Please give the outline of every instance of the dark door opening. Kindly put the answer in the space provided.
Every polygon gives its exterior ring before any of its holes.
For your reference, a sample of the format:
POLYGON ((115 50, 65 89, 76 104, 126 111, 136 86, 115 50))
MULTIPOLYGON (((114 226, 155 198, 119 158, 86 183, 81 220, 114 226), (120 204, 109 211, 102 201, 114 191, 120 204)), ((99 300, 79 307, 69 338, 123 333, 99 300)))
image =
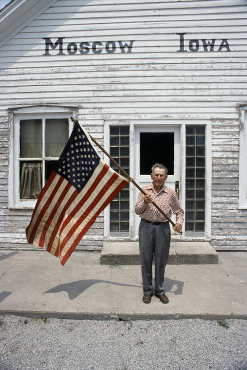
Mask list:
POLYGON ((168 175, 174 175, 174 133, 170 132, 140 132, 140 175, 149 175, 151 172, 151 166, 158 162, 166 166, 168 170, 168 175))

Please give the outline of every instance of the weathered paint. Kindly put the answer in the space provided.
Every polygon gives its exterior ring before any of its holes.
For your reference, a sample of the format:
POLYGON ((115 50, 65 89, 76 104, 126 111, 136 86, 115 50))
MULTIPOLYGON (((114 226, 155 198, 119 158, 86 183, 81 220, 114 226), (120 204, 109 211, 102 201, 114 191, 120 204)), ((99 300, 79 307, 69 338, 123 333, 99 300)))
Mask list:
MULTIPOLYGON (((118 124, 130 124, 133 136, 135 123, 152 124, 210 122, 210 153, 209 157, 211 171, 208 191, 211 207, 211 242, 218 249, 247 249, 246 230, 247 210, 239 209, 238 203, 239 191, 239 133, 241 129, 237 105, 246 104, 247 31, 246 0, 199 1, 145 0, 94 0, 90 1, 72 0, 42 0, 33 2, 35 7, 34 11, 29 10, 20 23, 20 10, 16 14, 16 32, 12 16, 8 35, 3 32, 4 39, 0 45, 0 92, 0 141, 1 145, 0 162, 0 248, 32 248, 25 243, 24 231, 29 222, 32 209, 10 209, 8 201, 10 176, 9 171, 9 149, 12 145, 13 123, 10 108, 43 105, 74 106, 78 108, 78 117, 91 134, 102 144, 107 141, 104 137, 104 125, 114 122, 118 124), (54 46, 58 38, 63 38, 63 48, 59 54, 59 46, 46 52, 46 40, 50 39, 54 46), (132 42, 131 50, 126 47, 123 53, 123 44, 132 42), (80 46, 89 48, 86 54, 80 52, 80 46)), ((99 249, 102 245, 104 230, 104 218, 102 214, 82 242, 80 248, 99 249)))

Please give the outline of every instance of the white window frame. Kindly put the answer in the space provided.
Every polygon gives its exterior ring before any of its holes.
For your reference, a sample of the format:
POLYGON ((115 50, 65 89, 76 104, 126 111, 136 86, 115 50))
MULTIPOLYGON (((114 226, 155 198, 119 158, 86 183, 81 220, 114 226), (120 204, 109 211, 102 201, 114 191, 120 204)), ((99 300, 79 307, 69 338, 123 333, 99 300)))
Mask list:
POLYGON ((34 209, 37 200, 35 198, 34 200, 20 199, 20 187, 19 164, 20 136, 20 120, 31 119, 58 119, 67 118, 69 121, 69 135, 73 128, 73 123, 70 119, 71 115, 77 120, 77 107, 42 106, 34 107, 28 107, 12 109, 9 110, 10 114, 10 155, 9 178, 9 209, 34 209))
POLYGON ((247 106, 245 106, 240 108, 240 132, 239 143, 240 147, 239 154, 239 209, 247 209, 247 106))

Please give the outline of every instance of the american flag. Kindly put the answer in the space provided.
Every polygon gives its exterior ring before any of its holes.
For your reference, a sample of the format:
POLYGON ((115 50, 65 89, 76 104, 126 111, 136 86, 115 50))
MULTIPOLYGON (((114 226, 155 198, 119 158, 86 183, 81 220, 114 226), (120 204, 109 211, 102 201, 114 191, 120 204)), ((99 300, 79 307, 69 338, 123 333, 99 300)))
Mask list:
POLYGON ((123 188, 129 181, 117 173, 104 162, 93 147, 89 136, 85 130, 76 121, 72 133, 56 166, 41 192, 39 196, 29 225, 26 230, 27 241, 32 244, 43 248, 60 259, 63 266, 80 241, 99 215, 123 188))

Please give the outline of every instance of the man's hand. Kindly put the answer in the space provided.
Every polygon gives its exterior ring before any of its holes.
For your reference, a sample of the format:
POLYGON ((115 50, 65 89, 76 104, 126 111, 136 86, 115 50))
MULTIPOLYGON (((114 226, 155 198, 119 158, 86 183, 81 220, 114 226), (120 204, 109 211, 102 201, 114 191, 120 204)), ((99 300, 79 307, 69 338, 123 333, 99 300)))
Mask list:
POLYGON ((150 195, 145 195, 144 198, 144 203, 148 205, 149 204, 153 202, 152 196, 150 195))
POLYGON ((174 231, 176 231, 181 234, 182 232, 182 225, 178 223, 177 222, 173 228, 174 231))

